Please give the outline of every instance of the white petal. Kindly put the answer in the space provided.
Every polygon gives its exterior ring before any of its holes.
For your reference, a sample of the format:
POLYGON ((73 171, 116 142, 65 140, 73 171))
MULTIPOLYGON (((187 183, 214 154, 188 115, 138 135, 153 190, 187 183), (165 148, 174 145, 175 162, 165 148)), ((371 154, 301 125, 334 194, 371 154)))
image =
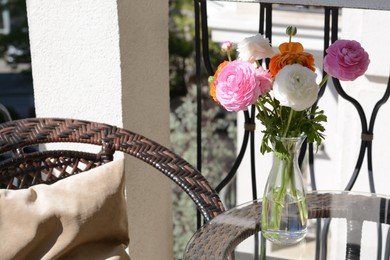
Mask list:
POLYGON ((297 111, 301 111, 308 108, 312 106, 316 100, 318 95, 319 87, 316 83, 316 73, 305 67, 299 64, 295 64, 291 65, 287 65, 280 70, 276 76, 273 88, 275 98, 279 101, 282 106, 290 107, 297 111))

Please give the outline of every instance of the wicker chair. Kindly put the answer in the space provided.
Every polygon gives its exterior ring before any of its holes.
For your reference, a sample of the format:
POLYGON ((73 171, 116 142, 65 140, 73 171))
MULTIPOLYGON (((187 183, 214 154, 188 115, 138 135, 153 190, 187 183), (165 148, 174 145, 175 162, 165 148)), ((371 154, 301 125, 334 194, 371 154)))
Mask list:
POLYGON ((179 156, 161 145, 145 137, 127 130, 106 124, 70 119, 44 118, 32 118, 7 122, 0 125, 0 153, 2 157, 0 164, 0 189, 21 189, 42 183, 53 183, 59 180, 101 165, 113 160, 114 151, 120 151, 135 157, 154 167, 182 188, 192 199, 207 222, 223 211, 224 207, 218 195, 210 186, 200 172, 179 156), (55 142, 66 142, 83 143, 101 146, 100 152, 96 153, 62 150, 55 150, 39 151, 33 148, 37 145, 55 142), (60 172, 53 175, 53 171, 60 172), (30 147, 30 151, 26 151, 30 147))

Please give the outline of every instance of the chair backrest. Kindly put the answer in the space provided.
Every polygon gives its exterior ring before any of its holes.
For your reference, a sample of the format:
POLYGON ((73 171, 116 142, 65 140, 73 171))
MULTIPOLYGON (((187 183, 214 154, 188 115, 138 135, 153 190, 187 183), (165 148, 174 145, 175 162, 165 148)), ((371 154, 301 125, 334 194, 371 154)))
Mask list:
POLYGON ((223 205, 217 193, 209 184, 202 174, 186 161, 169 149, 143 136, 121 128, 106 124, 73 119, 43 118, 31 118, 7 122, 0 125, 0 153, 3 159, 0 163, 0 188, 13 189, 19 189, 42 183, 53 183, 59 180, 101 165, 112 160, 114 152, 119 151, 135 157, 154 167, 182 188, 192 199, 207 222, 225 210, 223 205), (82 143, 101 146, 100 152, 95 154, 81 151, 57 150, 38 151, 37 144, 65 142, 82 143))

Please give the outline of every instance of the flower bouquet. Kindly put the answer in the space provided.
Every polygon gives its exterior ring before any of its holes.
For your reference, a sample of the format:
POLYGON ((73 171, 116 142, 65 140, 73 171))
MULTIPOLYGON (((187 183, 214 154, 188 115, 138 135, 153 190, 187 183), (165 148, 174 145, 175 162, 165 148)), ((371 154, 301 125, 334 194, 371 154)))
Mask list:
POLYGON ((305 187, 303 183, 297 159, 302 142, 321 144, 325 129, 322 124, 327 119, 323 111, 318 108, 317 103, 319 90, 326 82, 329 76, 342 80, 353 80, 364 74, 368 67, 370 61, 368 55, 358 42, 351 40, 337 40, 326 51, 323 67, 326 74, 320 83, 316 82, 315 64, 313 55, 304 51, 303 45, 298 42, 292 42, 292 38, 297 32, 296 27, 288 27, 286 32, 289 37, 289 41, 279 45, 279 53, 274 53, 269 41, 260 34, 246 38, 237 45, 238 59, 232 61, 230 53, 234 48, 233 43, 228 41, 222 44, 222 51, 227 53, 228 60, 221 63, 218 67, 214 75, 209 78, 210 88, 210 93, 214 100, 229 111, 238 111, 247 110, 248 106, 254 105, 258 111, 256 117, 264 127, 262 140, 260 149, 261 153, 273 152, 274 160, 264 193, 262 209, 262 235, 273 242, 288 244, 298 242, 306 236, 307 208, 305 187), (262 68, 266 58, 270 58, 268 69, 262 68))

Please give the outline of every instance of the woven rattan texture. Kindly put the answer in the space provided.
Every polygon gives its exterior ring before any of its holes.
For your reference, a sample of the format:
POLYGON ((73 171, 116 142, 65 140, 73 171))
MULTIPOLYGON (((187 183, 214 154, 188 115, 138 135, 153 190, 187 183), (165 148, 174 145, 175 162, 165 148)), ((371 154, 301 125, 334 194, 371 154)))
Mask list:
POLYGON ((21 156, 5 160, 0 163, 0 188, 5 189, 18 189, 27 188, 33 185, 44 183, 49 184, 78 173, 83 172, 101 165, 103 161, 97 159, 95 154, 72 151, 46 151, 42 152, 36 152, 24 154, 21 156))
POLYGON ((51 183, 55 181, 89 169, 111 160, 115 151, 120 151, 135 157, 152 166, 168 177, 185 191, 195 203, 207 222, 225 210, 218 195, 210 186, 205 178, 190 164, 167 148, 143 136, 124 129, 109 125, 93 122, 71 119, 45 118, 31 118, 7 122, 0 125, 0 154, 12 152, 12 158, 0 163, 0 187, 17 188, 25 188, 40 183, 51 183), (36 152, 28 155, 22 151, 25 147, 54 142, 66 142, 83 143, 101 146, 101 151, 96 155, 79 152, 65 151, 54 151, 42 153, 36 152))
MULTIPOLYGON (((259 232, 261 225, 261 201, 260 201, 232 209, 223 213, 206 225, 194 235, 186 249, 184 260, 197 260, 201 259, 208 260, 225 260, 231 254, 238 244, 247 238, 259 232)), ((324 219, 331 218, 344 218, 349 220, 378 222, 379 223, 390 224, 390 201, 379 197, 369 197, 360 195, 334 194, 325 194, 308 194, 308 200, 309 218, 313 219, 320 218, 324 219), (379 214, 371 214, 376 211, 379 214)))

